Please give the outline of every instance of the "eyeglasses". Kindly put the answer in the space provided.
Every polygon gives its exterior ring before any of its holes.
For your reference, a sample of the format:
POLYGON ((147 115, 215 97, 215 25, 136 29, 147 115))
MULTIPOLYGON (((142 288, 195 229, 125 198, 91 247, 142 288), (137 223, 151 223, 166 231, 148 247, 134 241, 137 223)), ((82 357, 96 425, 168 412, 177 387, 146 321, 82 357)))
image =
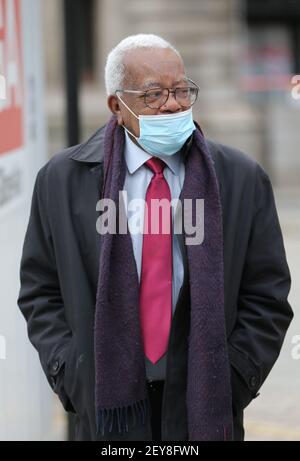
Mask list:
POLYGON ((164 105, 167 101, 169 97, 170 93, 173 93, 175 98, 179 105, 183 108, 188 108, 192 106, 196 101, 198 96, 199 86, 190 79, 189 78, 185 79, 194 86, 177 87, 173 91, 168 88, 152 88, 148 90, 144 91, 134 90, 116 90, 116 94, 119 92, 142 94, 144 97, 144 102, 147 107, 154 109, 158 109, 164 105))

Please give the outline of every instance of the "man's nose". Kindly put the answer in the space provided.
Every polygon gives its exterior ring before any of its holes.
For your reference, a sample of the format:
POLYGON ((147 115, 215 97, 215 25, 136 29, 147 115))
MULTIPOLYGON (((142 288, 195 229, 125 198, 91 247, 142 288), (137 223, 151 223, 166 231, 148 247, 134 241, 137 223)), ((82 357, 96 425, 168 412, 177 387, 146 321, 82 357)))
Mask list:
POLYGON ((178 112, 181 108, 176 99, 175 96, 174 92, 170 92, 167 100, 163 106, 161 106, 160 111, 163 112, 178 112))

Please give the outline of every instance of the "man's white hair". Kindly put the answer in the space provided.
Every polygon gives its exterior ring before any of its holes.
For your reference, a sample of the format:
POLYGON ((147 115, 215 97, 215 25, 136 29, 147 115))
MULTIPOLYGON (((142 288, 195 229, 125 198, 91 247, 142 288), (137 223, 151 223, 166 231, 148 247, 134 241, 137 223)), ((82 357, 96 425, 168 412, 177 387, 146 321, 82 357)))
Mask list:
POLYGON ((136 35, 129 36, 121 41, 108 55, 105 68, 105 83, 107 95, 110 95, 114 94, 116 90, 121 89, 124 81, 125 73, 124 59, 127 52, 139 48, 170 48, 180 57, 180 53, 168 42, 164 39, 156 35, 150 34, 138 34, 136 35))

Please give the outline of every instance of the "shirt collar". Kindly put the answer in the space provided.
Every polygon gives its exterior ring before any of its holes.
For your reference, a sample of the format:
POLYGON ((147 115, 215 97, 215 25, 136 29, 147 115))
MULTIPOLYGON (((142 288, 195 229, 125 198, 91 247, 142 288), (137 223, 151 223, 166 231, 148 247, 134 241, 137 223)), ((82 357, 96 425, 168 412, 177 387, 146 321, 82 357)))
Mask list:
MULTIPOLYGON (((133 142, 127 132, 125 130, 125 148, 124 153, 128 171, 132 174, 141 166, 148 160, 153 157, 153 156, 144 151, 144 150, 133 142)), ((182 151, 180 151, 170 156, 157 155, 157 157, 164 161, 170 169, 175 175, 179 176, 180 170, 181 159, 182 151)))

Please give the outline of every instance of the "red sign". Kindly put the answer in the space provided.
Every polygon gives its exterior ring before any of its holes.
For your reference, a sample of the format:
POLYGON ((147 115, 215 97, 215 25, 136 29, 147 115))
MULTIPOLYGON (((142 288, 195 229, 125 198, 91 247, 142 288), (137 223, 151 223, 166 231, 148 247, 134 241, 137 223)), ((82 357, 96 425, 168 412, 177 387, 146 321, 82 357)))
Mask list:
POLYGON ((20 13, 20 0, 0 0, 0 76, 4 77, 6 90, 5 94, 5 98, 0 100, 0 155, 14 150, 20 148, 23 144, 23 88, 22 79, 23 75, 22 68, 22 49, 21 36, 20 13))

